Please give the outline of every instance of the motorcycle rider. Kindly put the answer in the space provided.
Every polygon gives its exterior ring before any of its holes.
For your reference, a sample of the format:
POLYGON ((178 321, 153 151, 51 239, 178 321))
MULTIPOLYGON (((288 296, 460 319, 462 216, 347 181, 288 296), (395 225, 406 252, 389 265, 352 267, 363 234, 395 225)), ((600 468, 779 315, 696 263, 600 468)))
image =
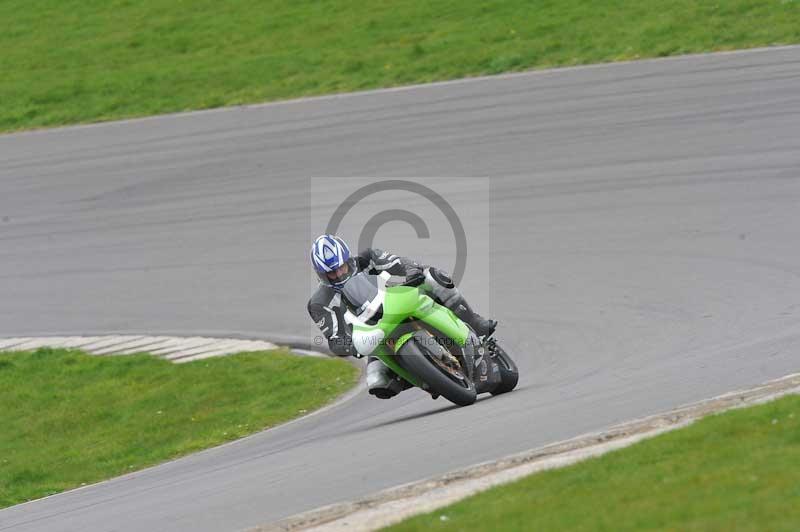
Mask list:
MULTIPOLYGON (((490 336, 493 332, 498 322, 483 317, 474 312, 446 272, 375 248, 366 249, 356 256, 352 256, 346 243, 338 236, 325 234, 318 237, 313 243, 310 255, 312 264, 320 280, 320 284, 308 303, 308 312, 327 340, 330 350, 338 356, 360 356, 352 345, 351 326, 345 322, 344 315, 346 311, 339 291, 350 277, 362 271, 372 274, 379 274, 385 271, 392 275, 405 277, 406 282, 416 282, 425 286, 437 301, 450 309, 461 319, 473 328, 479 336, 490 336)), ((367 362, 367 382, 369 393, 383 399, 388 399, 403 390, 406 383, 376 357, 369 356, 367 362)))

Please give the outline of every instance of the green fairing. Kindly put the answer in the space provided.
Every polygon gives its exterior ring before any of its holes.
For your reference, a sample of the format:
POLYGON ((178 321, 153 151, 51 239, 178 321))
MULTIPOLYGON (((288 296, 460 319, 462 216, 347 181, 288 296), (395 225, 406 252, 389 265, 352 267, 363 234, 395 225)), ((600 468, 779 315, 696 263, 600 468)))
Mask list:
POLYGON ((420 293, 419 295, 420 305, 415 312, 414 316, 439 331, 443 333, 460 346, 464 347, 469 337, 469 329, 451 310, 441 305, 437 304, 427 295, 420 293))
MULTIPOLYGON (((357 330, 368 331, 377 328, 381 329, 387 337, 402 323, 410 317, 419 319, 444 334, 463 348, 469 337, 469 329, 450 309, 435 303, 433 299, 417 288, 405 286, 386 287, 385 298, 383 304, 383 316, 374 327, 354 326, 357 330)), ((381 360, 397 374, 415 386, 421 386, 416 378, 399 365, 395 360, 394 353, 381 343, 372 354, 381 360)), ((413 331, 400 336, 395 344, 395 352, 399 350, 405 342, 413 336, 413 331)))

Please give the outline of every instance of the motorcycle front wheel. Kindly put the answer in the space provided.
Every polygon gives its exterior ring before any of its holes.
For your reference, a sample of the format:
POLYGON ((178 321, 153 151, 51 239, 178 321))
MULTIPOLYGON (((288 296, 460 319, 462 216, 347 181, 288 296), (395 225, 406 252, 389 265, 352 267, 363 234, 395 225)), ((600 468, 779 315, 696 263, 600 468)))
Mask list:
POLYGON ((435 338, 426 331, 424 341, 417 335, 408 340, 402 347, 398 353, 398 361, 403 367, 416 376, 427 386, 427 390, 439 394, 458 406, 469 406, 475 402, 477 395, 474 383, 465 374, 462 369, 447 363, 449 352, 435 340, 435 338))

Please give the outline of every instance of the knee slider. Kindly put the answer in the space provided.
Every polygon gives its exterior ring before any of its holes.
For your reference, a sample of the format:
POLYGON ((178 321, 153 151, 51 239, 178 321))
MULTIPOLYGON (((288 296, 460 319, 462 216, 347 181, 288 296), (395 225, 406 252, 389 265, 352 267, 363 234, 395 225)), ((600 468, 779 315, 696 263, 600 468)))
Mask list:
POLYGON ((438 269, 434 268, 429 268, 428 270, 430 274, 434 281, 444 288, 449 289, 455 288, 455 285, 448 273, 443 270, 438 269))
POLYGON ((442 302, 445 306, 449 306, 453 305, 459 301, 461 297, 460 291, 456 288, 454 283, 447 273, 434 268, 427 268, 425 271, 426 284, 436 298, 442 302))

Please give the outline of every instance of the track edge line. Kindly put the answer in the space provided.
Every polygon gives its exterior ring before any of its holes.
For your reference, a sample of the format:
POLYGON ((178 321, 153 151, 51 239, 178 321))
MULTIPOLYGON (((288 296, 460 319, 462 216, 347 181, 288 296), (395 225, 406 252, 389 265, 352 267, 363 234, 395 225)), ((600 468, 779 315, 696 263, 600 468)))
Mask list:
POLYGON ((612 426, 605 430, 586 434, 491 461, 485 462, 438 476, 389 488, 362 498, 326 506, 289 517, 274 523, 248 528, 247 532, 266 532, 304 530, 323 531, 346 530, 373 530, 393 524, 418 514, 430 512, 491 488, 541 471, 567 466, 691 424, 703 417, 734 409, 757 405, 791 394, 800 394, 800 373, 795 373, 749 388, 730 392, 697 402, 684 405, 662 413, 635 419, 612 426))

